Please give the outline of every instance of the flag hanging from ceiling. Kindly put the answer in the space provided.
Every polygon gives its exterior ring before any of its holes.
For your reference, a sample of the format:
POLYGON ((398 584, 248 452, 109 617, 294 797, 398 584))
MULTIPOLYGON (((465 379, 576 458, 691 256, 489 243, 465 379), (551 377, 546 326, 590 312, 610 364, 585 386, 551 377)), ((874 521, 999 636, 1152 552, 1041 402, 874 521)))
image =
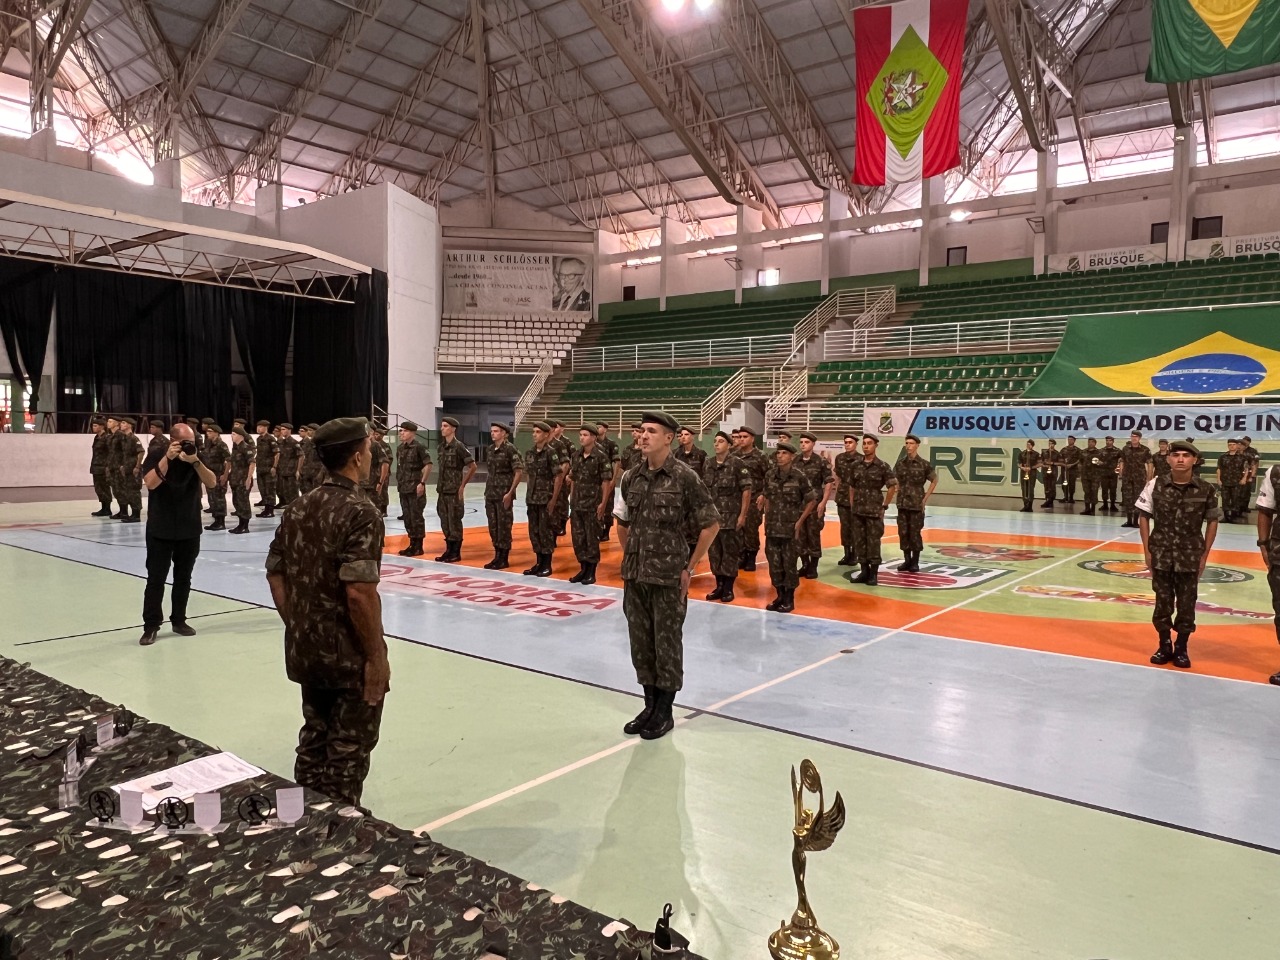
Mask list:
POLYGON ((1146 75, 1149 82, 1171 83, 1232 73, 1280 61, 1280 0, 1157 0, 1153 3, 1151 55, 1146 75))
POLYGON ((856 183, 871 186, 918 181, 959 165, 959 100, 968 0, 903 0, 889 4, 859 7, 853 13, 857 99, 854 177, 856 183))

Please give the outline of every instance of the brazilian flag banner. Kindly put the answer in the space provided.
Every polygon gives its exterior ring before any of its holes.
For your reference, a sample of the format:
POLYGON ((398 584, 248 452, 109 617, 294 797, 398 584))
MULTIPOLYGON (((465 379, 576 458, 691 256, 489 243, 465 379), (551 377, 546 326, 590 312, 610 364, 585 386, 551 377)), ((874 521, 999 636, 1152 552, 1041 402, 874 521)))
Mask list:
POLYGON ((1071 318, 1063 339, 1049 364, 1023 394, 1023 398, 1054 399, 1137 397, 1188 402, 1280 394, 1280 307, 1257 307, 1204 311, 1161 312, 1138 315, 1106 315, 1071 318))
POLYGON ((1151 55, 1145 79, 1153 83, 1172 83, 1233 73, 1280 61, 1280 0, 1153 0, 1151 55))

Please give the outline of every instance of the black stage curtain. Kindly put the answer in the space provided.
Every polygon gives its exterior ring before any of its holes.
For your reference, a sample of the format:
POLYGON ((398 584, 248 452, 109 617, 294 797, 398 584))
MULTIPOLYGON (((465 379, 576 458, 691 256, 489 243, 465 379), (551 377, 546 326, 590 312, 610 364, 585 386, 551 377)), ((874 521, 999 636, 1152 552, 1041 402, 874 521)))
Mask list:
POLYGON ((253 420, 268 419, 273 425, 289 419, 286 405, 285 372, 293 326, 295 297, 257 294, 250 291, 225 289, 229 302, 234 304, 230 314, 236 340, 253 395, 253 420))
POLYGON ((13 374, 32 389, 31 410, 36 410, 53 310, 55 287, 55 269, 52 265, 13 258, 0 258, 0 330, 13 374))
POLYGON ((334 417, 368 416, 368 403, 355 395, 357 349, 351 305, 299 298, 296 303, 293 375, 293 394, 295 415, 298 421, 322 423, 334 417))
POLYGON ((354 315, 357 370, 354 385, 354 400, 363 405, 355 407, 363 415, 374 405, 386 410, 388 399, 389 348, 388 343, 388 278, 386 272, 374 270, 371 276, 359 276, 354 307, 354 315))
POLYGON ((243 308, 244 292, 211 285, 188 283, 183 285, 185 313, 182 336, 179 345, 179 361, 178 402, 186 416, 211 417, 229 432, 234 411, 234 397, 231 374, 231 319, 243 308))

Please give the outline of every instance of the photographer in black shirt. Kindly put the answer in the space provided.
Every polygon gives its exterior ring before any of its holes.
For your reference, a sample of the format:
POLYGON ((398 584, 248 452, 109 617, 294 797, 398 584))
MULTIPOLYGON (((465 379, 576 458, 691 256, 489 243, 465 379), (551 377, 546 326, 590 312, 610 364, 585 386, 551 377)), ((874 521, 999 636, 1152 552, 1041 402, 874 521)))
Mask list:
POLYGON ((142 466, 143 481, 149 492, 146 535, 148 576, 143 605, 144 631, 139 641, 140 646, 153 644, 163 620, 163 602, 165 583, 172 565, 171 623, 174 633, 191 637, 197 632, 186 623, 186 610, 193 569, 200 550, 201 523, 201 498, 205 488, 215 488, 218 479, 199 460, 192 430, 185 422, 174 425, 167 447, 153 450, 142 466))

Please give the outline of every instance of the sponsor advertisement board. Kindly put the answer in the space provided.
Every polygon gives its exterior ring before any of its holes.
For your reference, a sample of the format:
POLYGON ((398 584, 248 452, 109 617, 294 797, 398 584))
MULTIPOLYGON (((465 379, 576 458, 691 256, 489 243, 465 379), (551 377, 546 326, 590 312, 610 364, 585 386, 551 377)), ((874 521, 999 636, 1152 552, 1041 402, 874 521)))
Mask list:
POLYGON ((883 436, 901 436, 912 431, 923 438, 1024 439, 1064 438, 1071 433, 1082 442, 1090 435, 1100 440, 1108 434, 1125 441, 1134 429, 1150 438, 1163 436, 1170 440, 1188 437, 1221 441, 1247 434, 1255 440, 1280 440, 1280 405, 1254 404, 1222 406, 1109 406, 1087 407, 1042 406, 901 408, 891 409, 867 407, 864 417, 864 430, 883 436))
POLYGON ((592 313, 592 257, 569 254, 455 250, 444 253, 444 311, 447 316, 464 316, 478 313, 519 315, 560 313, 582 315, 592 313))
POLYGON ((1167 245, 1163 244, 1148 245, 1066 253, 1050 255, 1047 259, 1049 273, 1067 273, 1165 262, 1167 255, 1167 245))
POLYGON ((1272 253, 1280 253, 1280 232, 1238 237, 1228 237, 1187 241, 1187 259, 1199 259, 1224 258, 1272 253))

